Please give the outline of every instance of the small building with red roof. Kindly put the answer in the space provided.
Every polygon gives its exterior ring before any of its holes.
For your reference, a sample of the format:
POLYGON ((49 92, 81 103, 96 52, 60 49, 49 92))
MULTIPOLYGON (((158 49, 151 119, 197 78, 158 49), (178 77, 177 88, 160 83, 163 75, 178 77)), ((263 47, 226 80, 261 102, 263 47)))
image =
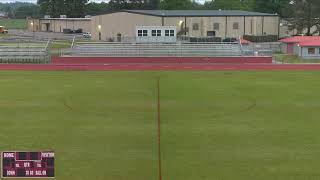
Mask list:
POLYGON ((248 45, 252 43, 252 42, 247 40, 243 38, 240 38, 239 41, 241 45, 248 45))
POLYGON ((297 55, 303 58, 308 59, 320 58, 320 36, 293 36, 295 37, 291 37, 280 40, 281 44, 282 43, 281 47, 281 51, 284 53, 290 54, 293 55, 297 55))
POLYGON ((298 46, 298 55, 303 58, 306 59, 320 59, 320 38, 319 40, 307 41, 298 43, 297 48, 298 46))

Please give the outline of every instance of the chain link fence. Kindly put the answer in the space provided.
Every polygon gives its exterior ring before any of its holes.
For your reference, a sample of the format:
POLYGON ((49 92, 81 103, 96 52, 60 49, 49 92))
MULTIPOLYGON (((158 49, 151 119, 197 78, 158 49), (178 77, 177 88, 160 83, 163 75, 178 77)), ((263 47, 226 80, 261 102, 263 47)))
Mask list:
POLYGON ((246 45, 242 45, 241 47, 242 51, 242 54, 246 56, 271 56, 275 53, 277 53, 281 52, 281 44, 278 42, 270 42, 266 43, 251 43, 246 45))

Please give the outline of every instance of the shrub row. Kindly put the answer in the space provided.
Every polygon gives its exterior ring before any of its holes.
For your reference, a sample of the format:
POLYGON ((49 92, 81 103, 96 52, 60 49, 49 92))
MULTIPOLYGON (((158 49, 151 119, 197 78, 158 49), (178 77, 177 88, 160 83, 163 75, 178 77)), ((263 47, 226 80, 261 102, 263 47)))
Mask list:
POLYGON ((244 35, 243 37, 244 39, 249 41, 252 42, 277 42, 278 40, 278 36, 276 35, 270 35, 258 36, 248 35, 244 35))

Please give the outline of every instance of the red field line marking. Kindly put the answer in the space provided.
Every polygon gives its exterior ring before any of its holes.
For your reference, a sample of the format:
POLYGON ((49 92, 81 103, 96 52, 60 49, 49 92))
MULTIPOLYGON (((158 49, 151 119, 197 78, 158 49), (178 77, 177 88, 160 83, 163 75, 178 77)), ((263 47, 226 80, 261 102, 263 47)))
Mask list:
POLYGON ((158 78, 157 81, 157 132, 158 148, 158 170, 159 180, 162 180, 162 171, 161 154, 161 130, 160 113, 160 107, 161 109, 160 102, 160 78, 158 78))

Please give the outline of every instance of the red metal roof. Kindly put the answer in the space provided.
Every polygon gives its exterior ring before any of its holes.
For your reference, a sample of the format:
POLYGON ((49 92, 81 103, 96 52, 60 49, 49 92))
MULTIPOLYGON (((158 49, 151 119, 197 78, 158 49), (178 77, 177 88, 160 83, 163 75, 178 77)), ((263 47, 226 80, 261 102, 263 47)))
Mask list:
POLYGON ((320 38, 319 40, 307 41, 298 43, 299 46, 304 47, 319 47, 320 45, 320 38))
POLYGON ((303 42, 314 41, 320 41, 320 36, 292 36, 294 37, 284 38, 286 39, 281 39, 280 42, 287 43, 299 43, 299 44, 303 42))

